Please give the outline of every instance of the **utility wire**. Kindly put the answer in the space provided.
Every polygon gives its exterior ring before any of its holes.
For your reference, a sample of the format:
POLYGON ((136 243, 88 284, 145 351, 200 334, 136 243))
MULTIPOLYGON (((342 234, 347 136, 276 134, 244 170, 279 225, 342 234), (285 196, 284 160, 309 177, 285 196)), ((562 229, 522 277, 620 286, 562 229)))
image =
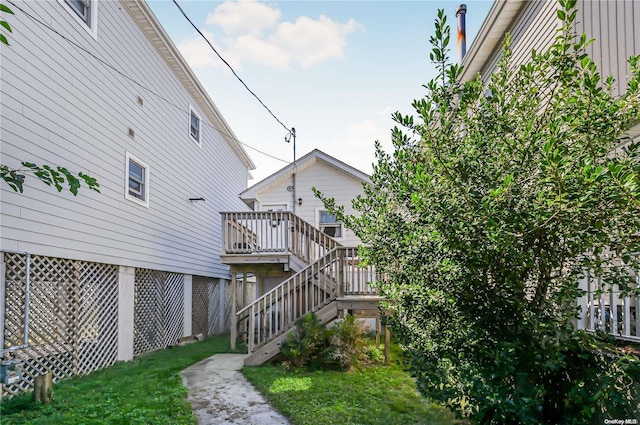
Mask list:
MULTIPOLYGON (((139 87, 163 101, 188 116, 189 111, 171 101, 128 75, 66 36, 38 18, 23 9, 11 0, 6 0, 16 9, 32 20, 51 31, 73 46, 95 59, 103 65, 139 87)), ((202 123, 222 135, 228 137, 241 145, 268 157, 289 164, 290 162, 260 150, 237 139, 236 137, 221 130, 217 127, 201 119, 202 123)))
POLYGON ((268 112, 282 127, 290 133, 291 129, 286 126, 263 102, 247 85, 238 75, 232 67, 220 54, 202 32, 201 32, 184 11, 178 3, 177 0, 173 0, 173 2, 177 7, 185 18, 198 33, 205 41, 213 51, 231 71, 238 80, 268 112))

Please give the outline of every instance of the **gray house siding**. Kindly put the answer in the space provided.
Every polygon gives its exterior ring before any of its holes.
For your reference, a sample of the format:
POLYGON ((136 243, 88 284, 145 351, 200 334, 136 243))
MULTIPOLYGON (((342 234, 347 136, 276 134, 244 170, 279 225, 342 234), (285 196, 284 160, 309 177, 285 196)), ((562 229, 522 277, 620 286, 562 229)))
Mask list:
POLYGON ((99 2, 96 41, 59 2, 19 2, 20 8, 50 25, 57 31, 121 72, 124 76, 17 10, 9 18, 14 31, 10 38, 11 46, 2 48, 0 96, 2 100, 0 146, 3 164, 18 167, 21 160, 66 166, 71 171, 85 171, 99 179, 101 194, 82 189, 77 197, 65 191, 59 193, 29 176, 24 194, 16 194, 3 183, 1 191, 1 249, 25 251, 41 255, 215 277, 228 277, 228 268, 220 263, 221 241, 220 211, 247 209, 237 194, 246 188, 247 166, 215 129, 205 124, 208 120, 201 106, 186 91, 178 78, 119 1, 99 2), (125 152, 131 153, 149 166, 149 209, 125 198, 125 152), (201 147, 190 139, 188 128, 190 104, 202 119, 201 147), (189 202, 190 197, 204 197, 204 202, 189 202), (128 136, 129 128, 135 131, 135 137, 128 136), (144 106, 138 105, 138 96, 144 100, 144 106))
MULTIPOLYGON (((634 28, 634 22, 640 22, 640 0, 579 0, 577 4, 578 11, 575 30, 578 35, 584 32, 590 38, 594 38, 595 42, 589 46, 587 51, 596 62, 602 75, 607 76, 613 74, 619 82, 615 87, 614 94, 620 95, 626 86, 628 67, 627 60, 631 55, 640 53, 640 31, 634 28)), ((556 0, 539 0, 535 1, 525 1, 517 16, 507 29, 512 39, 512 62, 514 67, 526 63, 530 58, 532 49, 543 51, 551 45, 557 35, 556 29, 560 26, 555 12, 559 6, 556 0)), ((500 42, 495 48, 487 61, 479 67, 485 80, 496 69, 503 50, 500 42)))
POLYGON ((617 81, 614 90, 614 95, 621 95, 625 90, 628 79, 628 65, 627 61, 630 56, 640 54, 640 31, 634 27, 634 23, 640 22, 640 1, 636 0, 585 0, 578 3, 579 11, 577 18, 578 24, 576 28, 578 34, 585 32, 588 36, 595 39, 594 43, 588 47, 588 52, 596 62, 603 76, 614 75, 617 81))
MULTIPOLYGON (((514 25, 507 30, 511 35, 512 60, 513 68, 525 63, 530 59, 532 49, 542 51, 551 45, 556 35, 555 30, 558 26, 556 15, 557 1, 532 1, 526 3, 521 12, 514 25)), ((492 73, 497 70, 498 63, 502 55, 502 42, 497 45, 490 59, 483 67, 481 73, 485 79, 492 73)))

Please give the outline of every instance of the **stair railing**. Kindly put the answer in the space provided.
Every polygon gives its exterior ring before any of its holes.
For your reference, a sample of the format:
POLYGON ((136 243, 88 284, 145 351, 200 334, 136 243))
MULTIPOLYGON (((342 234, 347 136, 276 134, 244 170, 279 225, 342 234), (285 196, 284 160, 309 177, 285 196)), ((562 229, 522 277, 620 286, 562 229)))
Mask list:
POLYGON ((237 312, 237 324, 247 320, 247 343, 249 353, 292 328, 297 320, 305 314, 317 311, 340 297, 378 295, 378 291, 368 284, 381 278, 372 266, 362 267, 356 248, 337 247, 327 253, 321 258, 283 282, 241 310, 237 312))
POLYGON ((249 354, 253 352, 256 348, 266 343, 294 326, 296 320, 307 313, 316 311, 335 300, 339 294, 342 283, 342 259, 345 253, 344 249, 334 248, 323 257, 289 278, 271 290, 237 313, 238 323, 244 320, 248 320, 248 333, 247 342, 249 354))

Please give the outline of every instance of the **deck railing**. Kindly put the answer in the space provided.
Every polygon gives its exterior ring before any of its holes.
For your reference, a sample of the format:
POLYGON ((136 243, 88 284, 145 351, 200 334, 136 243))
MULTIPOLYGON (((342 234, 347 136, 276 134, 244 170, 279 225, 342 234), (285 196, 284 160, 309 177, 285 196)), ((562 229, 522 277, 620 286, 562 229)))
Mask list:
POLYGON ((268 211, 264 212, 222 212, 223 234, 223 254, 268 254, 279 253, 295 255, 307 263, 315 262, 340 244, 320 230, 288 211, 268 211))
POLYGON ((260 297, 251 304, 237 312, 237 323, 247 330, 248 335, 247 342, 249 353, 293 327, 297 319, 310 312, 316 312, 339 297, 353 295, 375 295, 379 293, 368 284, 379 278, 372 266, 360 267, 356 248, 337 247, 327 253, 321 258, 260 297), (246 326, 242 326, 243 321, 247 321, 246 326))
MULTIPOLYGON (((640 298, 631 296, 622 296, 621 292, 617 286, 608 284, 605 280, 590 273, 586 273, 584 278, 580 282, 580 287, 586 294, 577 300, 581 310, 577 325, 579 329, 584 329, 592 331, 602 330, 618 338, 640 342, 640 298)), ((640 271, 631 272, 636 280, 636 288, 640 287, 640 271)))

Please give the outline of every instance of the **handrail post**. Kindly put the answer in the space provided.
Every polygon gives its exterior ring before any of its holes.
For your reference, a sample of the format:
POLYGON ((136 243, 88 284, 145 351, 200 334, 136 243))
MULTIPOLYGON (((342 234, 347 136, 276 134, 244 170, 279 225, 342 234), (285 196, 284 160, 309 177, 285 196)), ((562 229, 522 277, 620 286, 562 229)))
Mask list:
POLYGON ((290 247, 289 228, 290 220, 292 212, 287 212, 285 215, 285 252, 293 252, 293 250, 291 246, 290 247))
POLYGON ((344 288, 345 284, 344 273, 343 274, 344 268, 344 263, 346 256, 345 250, 340 248, 338 251, 338 277, 337 281, 338 285, 338 297, 344 297, 344 288))
POLYGON ((230 334, 231 342, 230 340, 231 349, 234 350, 236 349, 237 329, 237 320, 236 311, 237 307, 236 304, 237 300, 236 289, 236 274, 232 272, 231 287, 232 294, 231 295, 231 325, 230 334))
POLYGON ((227 231, 225 228, 227 220, 227 213, 222 212, 224 213, 221 213, 222 218, 221 221, 221 233, 223 240, 222 249, 224 254, 228 253, 228 238, 227 231))
POLYGON ((255 329, 255 304, 252 304, 249 317, 248 319, 249 321, 247 340, 248 352, 249 354, 254 351, 255 329))

